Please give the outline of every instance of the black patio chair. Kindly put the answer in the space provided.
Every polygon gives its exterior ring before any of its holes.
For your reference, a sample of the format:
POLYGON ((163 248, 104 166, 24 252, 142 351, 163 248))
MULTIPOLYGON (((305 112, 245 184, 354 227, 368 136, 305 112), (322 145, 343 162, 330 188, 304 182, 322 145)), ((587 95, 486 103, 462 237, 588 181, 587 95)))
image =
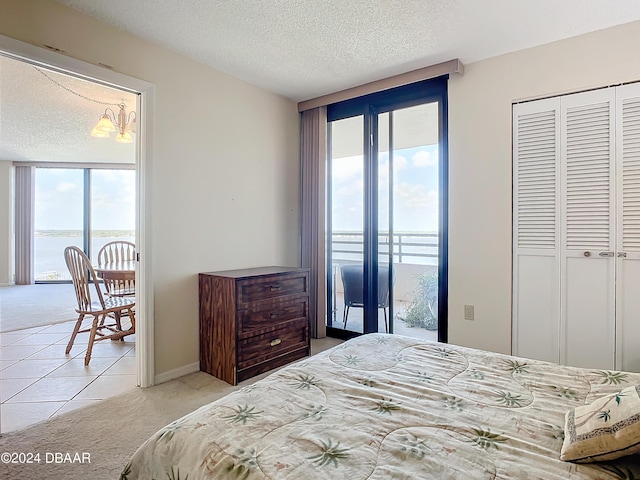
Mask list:
MULTIPOLYGON (((349 265, 342 265, 340 268, 344 292, 343 327, 346 329, 349 311, 350 307, 360 308, 364 308, 364 285, 363 264, 351 264, 349 265)), ((378 308, 382 308, 384 313, 385 328, 387 333, 389 332, 387 313, 387 309, 389 305, 389 266, 378 266, 378 291, 377 304, 378 308)))

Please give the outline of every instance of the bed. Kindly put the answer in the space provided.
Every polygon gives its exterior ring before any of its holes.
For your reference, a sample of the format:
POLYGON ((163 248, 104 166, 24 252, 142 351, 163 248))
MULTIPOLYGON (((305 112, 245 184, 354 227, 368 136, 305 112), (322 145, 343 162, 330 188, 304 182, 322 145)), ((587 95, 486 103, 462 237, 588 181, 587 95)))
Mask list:
POLYGON ((122 472, 121 480, 158 479, 352 479, 563 479, 640 479, 640 454, 607 462, 579 464, 559 460, 564 434, 564 421, 567 410, 640 382, 640 374, 575 368, 395 335, 367 334, 291 365, 203 407, 161 429, 139 448, 122 472))

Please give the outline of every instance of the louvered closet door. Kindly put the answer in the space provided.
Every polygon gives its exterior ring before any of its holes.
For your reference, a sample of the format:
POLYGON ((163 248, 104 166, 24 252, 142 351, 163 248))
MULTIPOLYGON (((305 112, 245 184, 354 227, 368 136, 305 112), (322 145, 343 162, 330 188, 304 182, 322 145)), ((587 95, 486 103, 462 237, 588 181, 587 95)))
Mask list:
POLYGON ((616 369, 640 372, 640 84, 618 87, 616 94, 617 184, 618 214, 617 219, 617 278, 616 282, 617 298, 616 320, 617 324, 617 358, 616 369))
POLYGON ((559 224, 558 216, 559 192, 558 168, 560 127, 560 100, 558 98, 514 105, 513 110, 514 153, 513 206, 514 217, 513 234, 513 259, 514 267, 513 290, 513 351, 515 355, 555 362, 559 361, 558 327, 559 321, 559 224))
POLYGON ((560 362, 568 365, 593 368, 614 369, 615 353, 615 211, 614 125, 615 89, 605 89, 562 97, 561 104, 562 233, 561 238, 561 297, 560 362))

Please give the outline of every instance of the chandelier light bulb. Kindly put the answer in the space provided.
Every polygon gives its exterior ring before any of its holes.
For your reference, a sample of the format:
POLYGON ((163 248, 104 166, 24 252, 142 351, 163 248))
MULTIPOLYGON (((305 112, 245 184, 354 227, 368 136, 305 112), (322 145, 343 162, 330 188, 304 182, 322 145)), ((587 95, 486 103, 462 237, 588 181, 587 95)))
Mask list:
POLYGON ((105 131, 100 130, 96 127, 94 127, 91 133, 92 138, 93 137, 100 138, 106 138, 110 137, 110 133, 105 131))
POLYGON ((108 133, 115 132, 116 130, 114 124, 106 112, 100 117, 98 124, 95 126, 95 130, 96 130, 108 133))
POLYGON ((115 141, 121 143, 132 143, 133 139, 129 132, 125 131, 126 132, 120 133, 116 136, 115 141))
POLYGON ((110 132, 117 132, 115 139, 120 143, 132 143, 133 139, 130 132, 135 133, 137 124, 136 119, 136 115, 134 111, 127 113, 125 103, 118 104, 119 110, 117 115, 108 107, 102 115, 98 122, 91 132, 91 136, 99 138, 105 138, 110 137, 110 132))

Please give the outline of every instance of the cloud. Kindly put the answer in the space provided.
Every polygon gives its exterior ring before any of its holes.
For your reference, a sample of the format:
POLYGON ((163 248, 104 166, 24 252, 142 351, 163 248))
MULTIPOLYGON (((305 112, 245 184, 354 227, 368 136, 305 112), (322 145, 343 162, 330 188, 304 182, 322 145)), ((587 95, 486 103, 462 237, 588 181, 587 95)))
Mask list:
POLYGON ((348 180, 354 177, 363 175, 363 156, 353 156, 351 157, 346 157, 334 159, 332 162, 332 179, 339 182, 348 180))
POLYGON ((396 189, 396 202, 394 212, 394 223, 397 231, 407 231, 430 232, 437 231, 438 227, 439 207, 439 196, 437 190, 428 190, 422 185, 418 185, 406 183, 400 183, 396 189))
POLYGON ((353 196, 357 198, 362 198, 364 189, 364 179, 361 177, 350 182, 339 185, 334 185, 334 197, 349 197, 353 196))
POLYGON ((413 208, 437 209, 439 200, 437 191, 433 190, 427 191, 423 185, 417 185, 404 182, 397 186, 396 191, 396 196, 401 199, 403 203, 406 207, 413 208))
MULTIPOLYGON (((394 173, 399 171, 404 170, 409 166, 409 162, 405 157, 401 155, 395 154, 393 157, 393 161, 394 173)), ((389 162, 388 155, 385 155, 379 165, 379 171, 381 172, 389 170, 389 162)))
MULTIPOLYGON (((389 174, 389 164, 388 157, 386 157, 380 162, 378 171, 379 181, 381 185, 383 185, 388 182, 389 174)), ((407 159, 403 156, 399 155, 394 155, 393 160, 394 175, 401 171, 405 170, 409 167, 409 163, 407 159)))
POLYGON ((56 186, 56 191, 62 193, 71 192, 80 190, 78 185, 76 184, 77 183, 61 181, 63 182, 59 182, 56 186))
MULTIPOLYGON (((362 178, 364 174, 363 167, 363 156, 353 156, 334 159, 332 163, 332 181, 335 183, 345 182, 357 178, 362 178)), ((409 167, 409 162, 404 156, 395 154, 393 162, 394 172, 405 170, 409 167)), ((379 165, 379 174, 381 179, 388 178, 388 173, 389 167, 387 154, 385 155, 379 165)))
MULTIPOLYGON (((36 173, 36 196, 35 201, 36 229, 82 229, 83 207, 82 197, 83 193, 83 178, 76 170, 62 169, 39 169, 36 173)), ((135 170, 92 170, 91 206, 92 212, 92 229, 124 229, 131 230, 135 228, 135 201, 136 195, 135 170)))
POLYGON ((394 172, 397 172, 403 170, 407 168, 409 164, 408 160, 403 156, 401 155, 394 155, 393 160, 394 172))
POLYGON ((418 167, 427 167, 434 166, 438 164, 438 155, 436 151, 430 152, 425 150, 421 150, 413 155, 412 160, 413 166, 418 167))

